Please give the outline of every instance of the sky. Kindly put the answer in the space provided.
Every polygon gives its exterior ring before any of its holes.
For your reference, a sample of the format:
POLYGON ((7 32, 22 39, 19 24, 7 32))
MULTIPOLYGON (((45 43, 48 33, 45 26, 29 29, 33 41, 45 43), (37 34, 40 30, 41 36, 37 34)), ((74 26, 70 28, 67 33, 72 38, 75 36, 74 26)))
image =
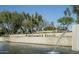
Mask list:
MULTIPOLYGON (((55 25, 57 25, 57 19, 59 19, 59 18, 64 16, 64 10, 68 7, 72 7, 68 5, 0 5, 0 11, 5 11, 3 10, 12 11, 23 12, 24 10, 24 12, 32 14, 36 12, 41 15, 42 15, 44 20, 45 20, 49 23, 54 22, 55 25)), ((74 17, 73 14, 72 16, 74 17)))

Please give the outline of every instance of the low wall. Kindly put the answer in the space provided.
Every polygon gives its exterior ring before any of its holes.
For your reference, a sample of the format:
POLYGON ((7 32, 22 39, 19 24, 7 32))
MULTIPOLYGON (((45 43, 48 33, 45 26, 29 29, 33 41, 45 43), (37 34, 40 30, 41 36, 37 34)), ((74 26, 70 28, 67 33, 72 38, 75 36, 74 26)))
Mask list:
POLYGON ((4 41, 4 37, 0 37, 0 41, 4 41))
MULTIPOLYGON (((58 39, 61 35, 63 33, 41 33, 43 34, 40 33, 38 34, 26 34, 28 35, 24 34, 20 34, 10 35, 10 37, 1 38, 0 36, 0 41, 3 40, 4 42, 4 40, 12 42, 16 42, 27 43, 40 44, 54 45, 56 45, 56 43, 58 39)), ((72 33, 70 32, 71 33, 66 33, 59 42, 58 45, 67 46, 72 46, 72 33)))

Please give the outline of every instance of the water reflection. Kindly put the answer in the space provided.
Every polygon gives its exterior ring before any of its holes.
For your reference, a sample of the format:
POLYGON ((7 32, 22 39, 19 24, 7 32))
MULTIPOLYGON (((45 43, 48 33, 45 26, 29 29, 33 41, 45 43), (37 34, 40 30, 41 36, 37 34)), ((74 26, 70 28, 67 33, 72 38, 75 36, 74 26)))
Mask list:
POLYGON ((7 42, 0 42, 0 53, 8 53, 8 50, 9 46, 7 42))
POLYGON ((26 44, 12 43, 4 42, 0 42, 0 54, 7 54, 5 53, 10 54, 66 54, 75 53, 79 53, 78 51, 73 51, 72 52, 71 47, 58 47, 54 53, 53 50, 54 47, 53 46, 39 45, 30 44, 26 44))

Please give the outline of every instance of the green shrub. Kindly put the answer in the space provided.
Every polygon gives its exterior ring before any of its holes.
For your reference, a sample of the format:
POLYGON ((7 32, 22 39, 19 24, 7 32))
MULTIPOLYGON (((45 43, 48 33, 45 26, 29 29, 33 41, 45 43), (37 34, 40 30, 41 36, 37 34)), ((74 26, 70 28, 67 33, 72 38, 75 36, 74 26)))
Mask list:
POLYGON ((56 28, 52 26, 48 26, 44 28, 45 31, 50 30, 55 30, 56 28))

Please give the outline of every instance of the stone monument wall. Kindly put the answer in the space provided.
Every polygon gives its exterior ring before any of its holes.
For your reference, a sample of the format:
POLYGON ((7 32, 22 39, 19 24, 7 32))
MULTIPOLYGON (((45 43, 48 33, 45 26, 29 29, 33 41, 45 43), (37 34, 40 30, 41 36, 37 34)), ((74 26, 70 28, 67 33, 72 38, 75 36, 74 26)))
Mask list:
MULTIPOLYGON (((39 44, 52 45, 56 45, 56 43, 61 35, 63 34, 61 33, 41 33, 43 34, 40 33, 38 34, 26 34, 28 35, 24 34, 18 34, 10 35, 10 37, 1 38, 0 40, 1 40, 5 41, 3 40, 7 41, 19 43, 26 43, 39 44)), ((70 32, 68 33, 66 33, 58 43, 58 45, 67 46, 72 46, 72 33, 70 32)))

